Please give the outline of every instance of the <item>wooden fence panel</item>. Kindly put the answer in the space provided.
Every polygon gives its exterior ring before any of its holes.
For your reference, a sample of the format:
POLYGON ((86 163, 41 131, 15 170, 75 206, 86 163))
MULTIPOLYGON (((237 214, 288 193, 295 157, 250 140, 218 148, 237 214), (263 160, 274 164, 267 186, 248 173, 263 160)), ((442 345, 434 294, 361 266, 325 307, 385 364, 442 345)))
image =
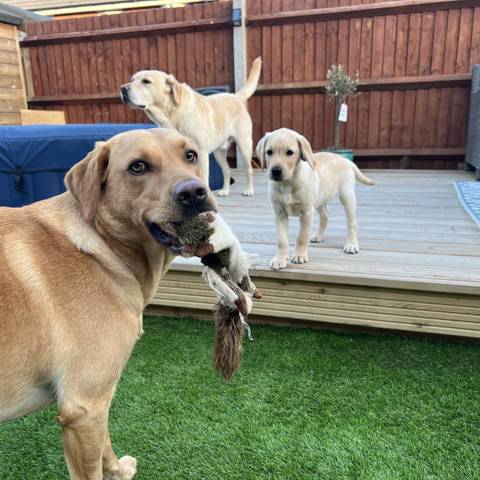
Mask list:
MULTIPOLYGON (((341 129, 341 142, 365 155, 377 154, 440 153, 439 149, 451 154, 462 153, 466 140, 469 97, 469 76, 472 64, 480 62, 478 23, 480 7, 472 3, 455 4, 465 8, 437 9, 437 4, 419 11, 397 13, 396 6, 382 14, 369 15, 367 10, 349 13, 349 18, 325 19, 306 21, 301 17, 298 21, 293 17, 272 21, 265 16, 278 10, 278 2, 250 0, 249 5, 261 3, 260 14, 249 12, 250 19, 248 53, 250 62, 260 54, 264 62, 262 85, 251 103, 255 127, 255 142, 263 132, 284 126, 301 131, 311 140, 314 149, 326 148, 333 143, 334 106, 323 93, 328 69, 332 64, 342 63, 352 76, 358 73, 362 82, 360 95, 349 100, 349 121, 341 129), (442 82, 444 75, 451 75, 452 83, 442 82), (271 75, 275 71, 280 71, 282 75, 271 75)), ((310 10, 315 2, 299 1, 293 6, 283 0, 281 10, 310 10)), ((350 0, 316 2, 317 7, 324 8, 354 5, 350 0)))
MULTIPOLYGON (((249 103, 254 125, 254 143, 266 132, 284 126, 303 132, 317 150, 333 144, 334 105, 324 93, 328 68, 333 64, 342 63, 351 75, 360 74, 360 95, 349 100, 349 120, 341 129, 341 142, 362 155, 462 154, 465 147, 472 63, 480 63, 480 6, 475 0, 247 0, 248 45, 247 58, 249 65, 258 54, 264 58, 260 88, 249 103)), ((233 85, 233 50, 230 1, 218 1, 172 9, 155 9, 111 15, 29 24, 23 46, 28 52, 32 73, 31 86, 35 95, 29 100, 32 108, 64 109, 69 123, 98 122, 145 122, 144 112, 127 109, 119 100, 118 88, 140 69, 158 69, 170 72, 194 87, 210 85, 233 85)))
POLYGON ((5 125, 18 123, 20 119, 20 110, 26 108, 26 97, 23 79, 20 52, 20 48, 18 42, 18 32, 17 27, 13 25, 0 23, 0 121, 0 125, 5 125))
POLYGON ((137 70, 156 69, 172 72, 180 81, 187 81, 193 88, 208 85, 233 85, 232 31, 228 23, 217 29, 208 28, 204 30, 186 29, 183 23, 201 20, 220 19, 227 20, 231 14, 231 2, 199 4, 175 9, 156 9, 101 16, 27 24, 28 36, 23 48, 28 49, 32 65, 34 97, 30 99, 31 108, 64 109, 68 123, 123 122, 148 122, 144 113, 127 108, 120 102, 119 87, 130 79, 137 70), (85 37, 79 41, 66 38, 58 42, 28 43, 28 39, 38 36, 101 31, 106 33, 105 38, 85 37), (169 30, 122 37, 108 36, 109 32, 119 28, 155 26, 153 25, 173 25, 169 30), (174 24, 182 24, 183 30, 176 33, 174 24))

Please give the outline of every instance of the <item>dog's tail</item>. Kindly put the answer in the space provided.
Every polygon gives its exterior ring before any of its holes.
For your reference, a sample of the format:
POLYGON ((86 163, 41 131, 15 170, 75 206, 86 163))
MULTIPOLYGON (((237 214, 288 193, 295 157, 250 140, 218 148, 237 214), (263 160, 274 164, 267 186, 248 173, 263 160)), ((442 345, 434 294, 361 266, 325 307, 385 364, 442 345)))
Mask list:
POLYGON ((352 164, 356 180, 361 183, 367 185, 375 185, 375 182, 370 179, 363 174, 357 166, 353 163, 352 164))
POLYGON ((253 62, 247 81, 243 87, 235 94, 244 101, 247 101, 254 93, 257 87, 261 71, 262 63, 261 57, 257 57, 253 62))

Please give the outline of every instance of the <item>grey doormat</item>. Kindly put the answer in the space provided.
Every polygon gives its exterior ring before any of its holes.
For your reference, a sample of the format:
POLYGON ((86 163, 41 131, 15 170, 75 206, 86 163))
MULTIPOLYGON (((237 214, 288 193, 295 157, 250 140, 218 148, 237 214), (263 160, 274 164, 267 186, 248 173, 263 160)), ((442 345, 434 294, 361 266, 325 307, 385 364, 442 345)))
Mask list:
POLYGON ((480 226, 480 182, 470 182, 462 181, 460 182, 455 182, 454 185, 460 202, 463 207, 471 217, 479 228, 480 226))

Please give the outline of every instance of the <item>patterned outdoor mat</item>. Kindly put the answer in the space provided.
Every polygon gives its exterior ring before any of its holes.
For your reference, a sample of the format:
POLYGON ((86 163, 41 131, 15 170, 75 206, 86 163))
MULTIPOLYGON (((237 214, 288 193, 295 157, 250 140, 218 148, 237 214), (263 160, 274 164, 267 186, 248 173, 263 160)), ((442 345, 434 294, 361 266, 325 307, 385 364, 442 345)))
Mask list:
POLYGON ((455 182, 454 184, 459 200, 463 207, 471 217, 480 228, 480 182, 455 182))

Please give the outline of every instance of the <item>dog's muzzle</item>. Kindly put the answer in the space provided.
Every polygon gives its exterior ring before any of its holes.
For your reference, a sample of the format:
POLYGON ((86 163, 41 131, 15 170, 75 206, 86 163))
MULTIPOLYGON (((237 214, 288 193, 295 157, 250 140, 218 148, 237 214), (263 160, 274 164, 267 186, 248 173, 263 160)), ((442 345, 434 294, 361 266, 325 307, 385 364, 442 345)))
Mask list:
POLYGON ((158 224, 153 222, 147 222, 147 227, 150 232, 157 242, 173 251, 173 252, 177 254, 181 252, 181 245, 179 240, 176 236, 169 232, 168 232, 158 224))
POLYGON ((214 210, 214 207, 211 202, 208 195, 208 189, 202 181, 195 179, 179 181, 174 187, 172 194, 173 196, 173 201, 183 210, 186 217, 189 217, 204 212, 214 210))
POLYGON ((138 108, 142 109, 146 107, 141 105, 137 105, 131 101, 129 94, 129 85, 122 85, 120 89, 121 99, 124 104, 132 108, 138 108))
POLYGON ((273 181, 282 181, 282 168, 279 166, 276 166, 272 167, 270 172, 270 176, 273 181))

